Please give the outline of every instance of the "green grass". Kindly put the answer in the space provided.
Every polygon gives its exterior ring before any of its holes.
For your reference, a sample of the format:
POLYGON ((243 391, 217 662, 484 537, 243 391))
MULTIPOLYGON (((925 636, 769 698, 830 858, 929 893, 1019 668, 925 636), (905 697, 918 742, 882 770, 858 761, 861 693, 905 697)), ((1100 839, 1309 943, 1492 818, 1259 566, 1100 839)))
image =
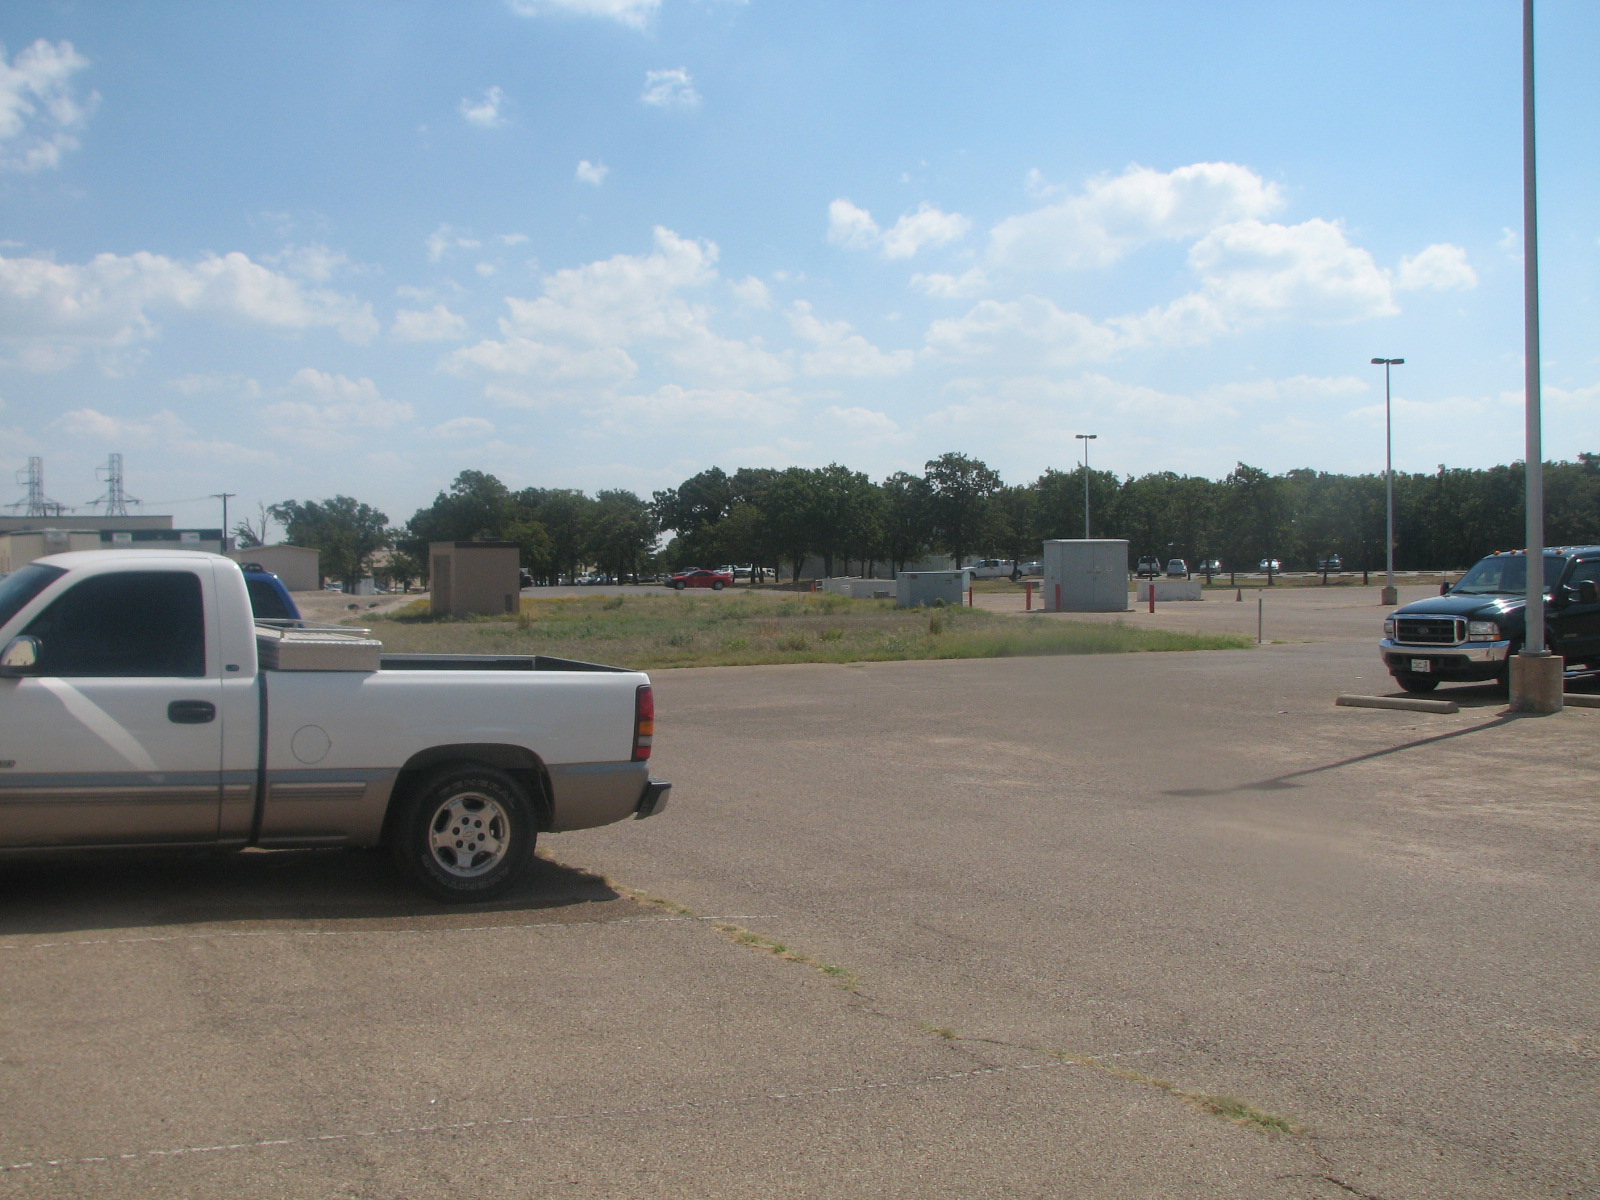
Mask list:
POLYGON ((1252 644, 1248 638, 1231 635, 1203 635, 1133 628, 1120 623, 1077 622, 1057 617, 1006 615, 959 607, 903 610, 884 600, 857 600, 833 595, 756 592, 733 597, 651 596, 524 599, 519 614, 465 619, 432 618, 422 600, 386 616, 364 618, 391 653, 544 654, 643 669, 677 667, 963 658, 983 658, 1238 648, 1252 644))

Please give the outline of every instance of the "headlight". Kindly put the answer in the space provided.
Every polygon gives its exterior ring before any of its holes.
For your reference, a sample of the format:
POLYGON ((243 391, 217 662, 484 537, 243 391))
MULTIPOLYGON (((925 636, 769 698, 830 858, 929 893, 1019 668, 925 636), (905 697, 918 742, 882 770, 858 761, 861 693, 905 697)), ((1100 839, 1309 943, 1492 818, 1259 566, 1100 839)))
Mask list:
POLYGON ((1500 628, 1492 621, 1469 621, 1467 629, 1467 641, 1489 641, 1500 640, 1500 628))
POLYGON ((1393 639, 1395 635, 1395 621, 1393 617, 1385 619, 1383 624, 1384 636, 1389 639, 1393 639))

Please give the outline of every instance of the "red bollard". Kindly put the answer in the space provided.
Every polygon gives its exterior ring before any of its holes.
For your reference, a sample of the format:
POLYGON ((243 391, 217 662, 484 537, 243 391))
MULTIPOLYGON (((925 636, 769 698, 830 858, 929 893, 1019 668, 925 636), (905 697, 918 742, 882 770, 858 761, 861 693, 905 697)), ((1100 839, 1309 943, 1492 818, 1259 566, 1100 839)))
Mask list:
POLYGON ((1155 610, 1155 600, 1154 581, 1152 580, 1149 585, 1148 598, 1148 611, 1153 614, 1155 610))
POLYGON ((1030 581, 1025 584, 1025 611, 1031 611, 1032 605, 1032 595, 1033 585, 1030 581))
POLYGON ((967 592, 967 607, 973 607, 973 588, 969 585, 967 592))
POLYGON ((1054 585, 1054 611, 1060 612, 1061 608, 1061 585, 1058 583, 1054 585))

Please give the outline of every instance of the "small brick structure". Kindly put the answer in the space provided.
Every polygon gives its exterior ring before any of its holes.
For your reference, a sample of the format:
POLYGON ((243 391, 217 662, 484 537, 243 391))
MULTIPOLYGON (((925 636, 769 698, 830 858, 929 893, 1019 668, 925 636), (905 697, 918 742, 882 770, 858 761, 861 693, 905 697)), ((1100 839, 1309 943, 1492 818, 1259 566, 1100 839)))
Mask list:
POLYGON ((496 541, 430 542, 430 612, 436 616, 499 615, 519 611, 519 551, 516 543, 496 541))

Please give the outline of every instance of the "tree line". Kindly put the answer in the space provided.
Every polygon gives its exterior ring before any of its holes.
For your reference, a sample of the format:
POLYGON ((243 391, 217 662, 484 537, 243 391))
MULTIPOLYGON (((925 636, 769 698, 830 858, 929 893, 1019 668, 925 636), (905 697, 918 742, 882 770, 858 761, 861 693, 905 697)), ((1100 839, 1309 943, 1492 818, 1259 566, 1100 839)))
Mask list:
MULTIPOLYGON (((1091 537, 1127 539, 1131 554, 1221 561, 1224 569, 1250 570, 1263 558, 1278 558, 1290 570, 1338 553, 1347 569, 1378 570, 1385 564, 1385 480, 1381 474, 1343 475, 1298 468, 1277 476, 1240 462, 1223 480, 1161 472, 1121 478, 1107 471, 1048 471, 1030 483, 1009 485, 982 461, 953 451, 927 462, 921 475, 900 471, 877 483, 847 467, 706 469, 646 500, 628 490, 511 489, 491 474, 468 470, 400 527, 372 507, 341 495, 325 501, 287 501, 265 508, 262 525, 236 528, 242 545, 261 544, 266 516, 283 524, 286 541, 320 550, 325 575, 351 583, 370 572, 377 551, 389 549, 382 573, 397 584, 426 579, 429 542, 497 540, 516 543, 523 567, 541 583, 558 583, 589 567, 617 579, 696 565, 751 564, 797 579, 812 558, 826 575, 901 569, 934 553, 949 555, 958 566, 979 555, 1025 560, 1039 557, 1042 541, 1084 535, 1086 486, 1091 537)), ((1394 476, 1396 568, 1462 569, 1487 552, 1524 543, 1524 467, 1517 463, 1485 469, 1448 468, 1394 476)), ((1600 454, 1545 465, 1546 544, 1600 542, 1600 454)))

